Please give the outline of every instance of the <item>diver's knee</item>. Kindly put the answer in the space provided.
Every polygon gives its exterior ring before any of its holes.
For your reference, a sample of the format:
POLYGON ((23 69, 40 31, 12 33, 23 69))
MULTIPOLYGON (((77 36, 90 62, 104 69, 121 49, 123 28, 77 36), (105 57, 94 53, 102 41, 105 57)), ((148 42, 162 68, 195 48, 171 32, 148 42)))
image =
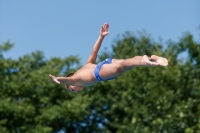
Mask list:
POLYGON ((117 73, 121 73, 125 71, 125 69, 121 63, 117 66, 117 73))

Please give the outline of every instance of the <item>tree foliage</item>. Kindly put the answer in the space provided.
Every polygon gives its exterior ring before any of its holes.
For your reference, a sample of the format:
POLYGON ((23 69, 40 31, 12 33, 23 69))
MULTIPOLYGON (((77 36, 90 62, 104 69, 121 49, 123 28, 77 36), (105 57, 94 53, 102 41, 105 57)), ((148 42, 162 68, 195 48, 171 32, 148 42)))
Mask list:
POLYGON ((62 131, 69 133, 95 132, 118 133, 150 133, 160 133, 158 132, 167 133, 195 133, 200 132, 200 107, 199 103, 200 91, 200 84, 199 80, 200 76, 200 43, 196 42, 191 34, 185 33, 178 42, 168 41, 165 45, 161 42, 156 42, 147 34, 143 32, 137 35, 127 32, 116 39, 112 45, 112 51, 106 51, 99 56, 99 61, 111 56, 114 58, 130 58, 139 55, 152 55, 154 54, 165 57, 170 61, 168 67, 137 67, 117 77, 115 80, 102 82, 92 87, 87 87, 79 94, 67 92, 63 85, 58 85, 51 82, 48 76, 51 73, 55 75, 65 75, 77 69, 80 65, 78 57, 72 56, 62 59, 57 57, 47 60, 41 51, 37 51, 19 58, 19 60, 5 59, 2 53, 8 50, 14 45, 9 42, 0 45, 0 124, 0 132, 10 132, 14 133, 21 132, 32 133, 37 132, 46 133, 62 131))

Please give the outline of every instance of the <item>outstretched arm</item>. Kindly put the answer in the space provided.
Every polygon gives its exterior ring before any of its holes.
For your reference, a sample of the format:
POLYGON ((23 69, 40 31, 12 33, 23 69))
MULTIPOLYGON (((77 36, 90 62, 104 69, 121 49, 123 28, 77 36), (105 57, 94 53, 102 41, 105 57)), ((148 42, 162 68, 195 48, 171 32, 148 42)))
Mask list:
POLYGON ((56 77, 50 74, 49 76, 53 82, 57 83, 58 84, 65 84, 67 90, 71 92, 77 92, 77 93, 83 90, 84 87, 82 86, 77 86, 71 85, 69 84, 74 84, 74 80, 70 77, 56 77))
POLYGON ((100 32, 100 34, 97 40, 94 45, 92 52, 89 57, 86 63, 95 63, 97 56, 99 50, 102 42, 105 36, 109 33, 108 28, 109 30, 109 25, 110 24, 106 23, 101 27, 100 32))
POLYGON ((70 77, 56 77, 50 74, 49 76, 53 82, 60 84, 66 84, 73 85, 74 84, 74 80, 70 77))

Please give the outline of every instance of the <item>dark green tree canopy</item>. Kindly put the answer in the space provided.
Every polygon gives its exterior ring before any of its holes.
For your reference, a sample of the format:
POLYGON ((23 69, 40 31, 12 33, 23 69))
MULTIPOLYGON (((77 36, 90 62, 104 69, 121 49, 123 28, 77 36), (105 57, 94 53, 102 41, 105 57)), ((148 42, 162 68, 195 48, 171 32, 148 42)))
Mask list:
POLYGON ((105 51, 99 55, 99 61, 111 56, 114 58, 123 58, 123 59, 145 54, 150 56, 154 54, 166 57, 169 61, 168 67, 137 67, 121 75, 114 80, 102 82, 94 86, 85 88, 81 93, 71 93, 66 90, 63 85, 58 85, 51 82, 48 76, 50 73, 63 76, 74 71, 80 67, 80 59, 75 56, 71 56, 63 58, 54 57, 47 61, 42 51, 38 51, 25 55, 17 60, 9 59, 4 58, 3 54, 12 48, 13 44, 8 41, 0 45, 0 132, 11 133, 49 133, 61 131, 68 133, 90 133, 94 132, 117 133, 156 133, 161 132, 180 133, 180 132, 191 133, 200 132, 200 107, 199 103, 200 91, 200 53, 200 43, 195 41, 193 37, 190 33, 185 33, 178 42, 169 41, 165 44, 155 41, 147 34, 143 32, 136 35, 130 32, 127 32, 117 38, 112 45, 112 51, 105 51), (187 58, 182 59, 182 55, 187 58))

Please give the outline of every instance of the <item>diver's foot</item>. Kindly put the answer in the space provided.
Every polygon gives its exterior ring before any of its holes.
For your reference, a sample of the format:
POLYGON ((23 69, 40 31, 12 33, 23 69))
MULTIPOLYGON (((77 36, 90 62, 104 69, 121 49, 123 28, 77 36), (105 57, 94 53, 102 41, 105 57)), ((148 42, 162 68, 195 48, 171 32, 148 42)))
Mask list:
POLYGON ((151 61, 153 61, 157 63, 159 64, 157 65, 163 66, 167 66, 168 64, 168 60, 165 58, 154 55, 151 56, 151 61))
POLYGON ((158 66, 159 64, 159 63, 153 60, 154 61, 150 60, 152 59, 150 58, 146 55, 144 55, 142 60, 142 64, 145 66, 158 66))

